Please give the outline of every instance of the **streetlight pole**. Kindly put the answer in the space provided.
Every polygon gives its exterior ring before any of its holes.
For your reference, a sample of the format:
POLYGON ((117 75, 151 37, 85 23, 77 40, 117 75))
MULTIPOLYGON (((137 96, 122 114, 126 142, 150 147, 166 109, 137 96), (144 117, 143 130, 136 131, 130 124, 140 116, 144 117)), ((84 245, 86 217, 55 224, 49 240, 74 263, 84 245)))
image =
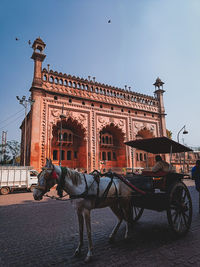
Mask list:
POLYGON ((62 156, 62 143, 63 139, 62 130, 62 120, 67 117, 63 114, 64 104, 62 107, 62 113, 60 115, 61 122, 60 127, 60 146, 59 147, 60 151, 59 155, 60 153, 59 160, 59 166, 63 165, 61 164, 62 156))
POLYGON ((177 135, 177 140, 179 144, 179 135, 184 128, 183 134, 188 134, 188 131, 185 129, 186 125, 184 125, 179 131, 177 135))
MULTIPOLYGON (((178 143, 180 143, 179 140, 179 136, 182 130, 184 130, 183 133, 184 134, 188 134, 188 131, 185 129, 186 125, 184 125, 179 131, 177 135, 177 139, 178 143)), ((181 167, 181 153, 180 155, 180 169, 181 167)), ((184 162, 185 164, 185 151, 184 153, 184 162)), ((183 165, 183 173, 184 171, 184 164, 183 165)))
POLYGON ((23 164, 25 167, 26 161, 26 153, 27 139, 26 141, 27 137, 26 139, 27 135, 26 131, 27 125, 27 111, 28 105, 29 103, 31 107, 35 101, 36 100, 32 100, 30 96, 27 100, 25 96, 23 96, 20 100, 19 96, 16 96, 16 97, 19 102, 19 104, 21 104, 25 109, 25 118, 24 133, 24 151, 23 164))

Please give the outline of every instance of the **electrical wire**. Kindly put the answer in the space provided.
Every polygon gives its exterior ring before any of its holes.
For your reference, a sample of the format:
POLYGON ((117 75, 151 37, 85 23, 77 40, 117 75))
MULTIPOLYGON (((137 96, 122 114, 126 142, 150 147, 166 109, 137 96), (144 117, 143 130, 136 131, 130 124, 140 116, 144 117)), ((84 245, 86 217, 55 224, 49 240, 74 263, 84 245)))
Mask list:
POLYGON ((17 112, 11 115, 5 119, 1 121, 0 122, 1 125, 3 122, 10 120, 9 119, 14 117, 18 114, 24 110, 25 109, 22 109, 17 112))
POLYGON ((25 115, 23 114, 22 114, 16 118, 15 119, 11 121, 7 124, 2 127, 0 127, 0 130, 4 129, 6 127, 15 121, 25 115))

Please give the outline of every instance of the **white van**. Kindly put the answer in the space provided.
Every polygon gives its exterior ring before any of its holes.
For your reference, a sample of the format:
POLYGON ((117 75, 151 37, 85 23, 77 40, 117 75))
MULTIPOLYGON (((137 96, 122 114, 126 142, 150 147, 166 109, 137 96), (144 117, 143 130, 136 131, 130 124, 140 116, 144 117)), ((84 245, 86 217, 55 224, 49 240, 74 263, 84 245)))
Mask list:
POLYGON ((38 180, 37 178, 38 172, 31 167, 29 166, 0 166, 0 194, 5 195, 14 190, 14 189, 25 188, 31 191, 33 191, 33 190, 36 185, 38 180))

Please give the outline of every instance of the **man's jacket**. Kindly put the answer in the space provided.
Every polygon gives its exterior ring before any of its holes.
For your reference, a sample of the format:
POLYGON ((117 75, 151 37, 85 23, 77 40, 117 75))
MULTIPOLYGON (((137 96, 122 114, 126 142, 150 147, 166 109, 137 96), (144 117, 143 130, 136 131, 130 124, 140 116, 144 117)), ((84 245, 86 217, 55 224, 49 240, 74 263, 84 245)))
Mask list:
POLYGON ((196 190, 200 192, 200 167, 194 166, 192 169, 191 174, 192 172, 192 179, 196 180, 195 181, 196 190))

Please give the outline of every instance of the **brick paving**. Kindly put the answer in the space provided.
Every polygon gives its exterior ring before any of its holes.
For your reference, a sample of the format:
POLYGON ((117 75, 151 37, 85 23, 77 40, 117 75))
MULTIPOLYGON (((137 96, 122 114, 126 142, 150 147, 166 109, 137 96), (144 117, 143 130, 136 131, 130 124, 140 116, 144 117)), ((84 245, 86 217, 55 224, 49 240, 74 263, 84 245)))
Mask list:
MULTIPOLYGON (((78 229, 76 217, 71 201, 62 202, 45 198, 45 200, 38 202, 33 200, 32 193, 20 192, 4 196, 0 195, 0 266, 80 266, 85 265, 83 261, 87 251, 87 247, 86 234, 84 238, 85 242, 82 255, 78 258, 72 257, 78 241, 78 229)), ((190 232, 184 238, 176 239, 172 235, 168 226, 166 212, 157 212, 145 210, 143 215, 139 221, 134 227, 132 239, 128 241, 123 240, 125 225, 121 226, 114 244, 108 244, 108 237, 116 221, 115 217, 108 208, 96 210, 92 211, 92 226, 94 249, 94 257, 91 263, 86 264, 89 266, 192 266, 200 266, 200 215, 198 212, 198 194, 194 187, 194 182, 191 180, 185 180, 188 186, 193 200, 193 220, 190 232)))

